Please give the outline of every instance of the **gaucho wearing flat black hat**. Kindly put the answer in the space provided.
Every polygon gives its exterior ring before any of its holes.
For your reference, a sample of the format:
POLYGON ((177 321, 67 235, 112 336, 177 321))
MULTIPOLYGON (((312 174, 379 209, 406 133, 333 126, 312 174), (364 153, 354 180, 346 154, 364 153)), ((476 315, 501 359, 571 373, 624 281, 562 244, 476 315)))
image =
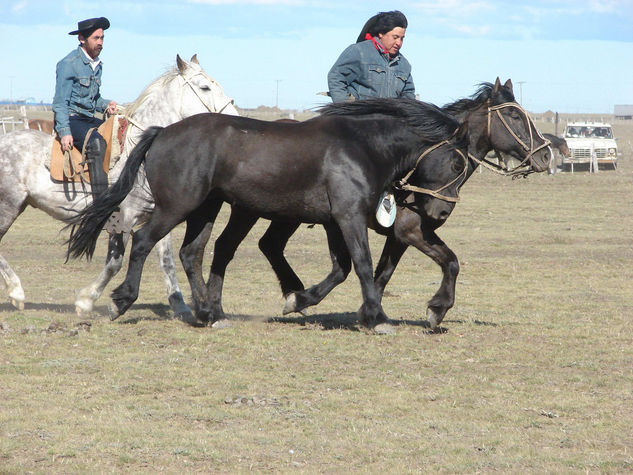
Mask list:
POLYGON ((78 22, 77 30, 67 33, 70 35, 76 35, 81 34, 85 36, 85 32, 90 32, 100 28, 104 30, 109 29, 110 23, 108 19, 104 17, 98 17, 84 20, 78 22))

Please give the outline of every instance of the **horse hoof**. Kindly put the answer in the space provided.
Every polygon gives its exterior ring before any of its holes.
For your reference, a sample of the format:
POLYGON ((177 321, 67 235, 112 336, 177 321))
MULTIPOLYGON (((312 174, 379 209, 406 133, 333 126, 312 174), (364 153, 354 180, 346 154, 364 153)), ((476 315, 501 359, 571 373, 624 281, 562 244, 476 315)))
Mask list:
POLYGON ((17 309, 21 311, 24 310, 25 306, 24 301, 16 300, 17 299, 12 299, 11 302, 12 306, 17 309))
POLYGON ((230 328, 233 326, 232 322, 227 319, 221 319, 216 321, 212 324, 210 326, 215 329, 221 329, 230 328))
POLYGON ((114 303, 115 302, 110 302, 108 306, 109 316, 110 320, 113 321, 117 319, 120 315, 118 308, 114 303))
POLYGON ((296 296, 293 292, 286 297, 286 302, 282 312, 283 316, 284 315, 295 312, 296 310, 296 296))
POLYGON ((193 314, 189 311, 187 311, 176 314, 176 319, 177 319, 189 325, 194 326, 201 326, 201 324, 193 314))
POLYGON ((75 305, 75 309, 76 315, 80 317, 83 316, 87 315, 92 312, 93 308, 92 302, 88 300, 87 304, 86 301, 76 301, 75 305))
POLYGON ((427 308, 427 319, 430 325, 431 330, 436 330, 440 322, 438 318, 438 316, 431 308, 427 308))
POLYGON ((394 326, 389 323, 382 323, 378 325, 376 325, 373 329, 374 333, 381 335, 386 335, 395 334, 396 330, 394 326))

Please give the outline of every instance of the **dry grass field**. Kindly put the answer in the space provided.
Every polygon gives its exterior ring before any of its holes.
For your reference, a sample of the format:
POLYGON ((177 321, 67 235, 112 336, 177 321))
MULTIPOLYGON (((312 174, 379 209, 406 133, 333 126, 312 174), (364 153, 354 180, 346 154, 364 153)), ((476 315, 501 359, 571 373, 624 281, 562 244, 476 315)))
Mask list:
MULTIPOLYGON (((0 297, 0 473, 242 473, 247 472, 350 473, 633 473, 633 200, 631 193, 633 182, 632 124, 614 123, 623 155, 616 171, 542 174, 515 181, 486 172, 475 174, 462 190, 462 200, 439 233, 461 259, 456 302, 438 333, 431 333, 424 321, 425 304, 439 285, 440 271, 431 260, 409 249, 387 289, 383 307, 398 326, 396 335, 380 336, 361 330, 354 316, 360 304, 360 288, 354 274, 307 315, 280 316, 283 303, 273 274, 256 247, 266 222, 258 223, 227 272, 223 307, 235 322, 229 329, 192 328, 172 319, 154 253, 147 261, 138 302, 115 323, 107 319, 107 294, 100 299, 95 313, 80 318, 74 314, 74 291, 99 273, 106 249, 103 236, 94 261, 64 261, 62 225, 29 208, 0 243, 0 250, 21 277, 28 298, 24 311, 12 309, 5 294, 0 297)), ((307 284, 316 283, 330 268, 323 230, 302 226, 288 246, 287 256, 307 284)), ((371 233, 372 250, 376 261, 384 239, 371 233)), ((183 272, 178 271, 184 294, 189 294, 183 272)), ((174 233, 174 244, 180 244, 182 227, 174 233)), ((224 209, 215 236, 228 215, 224 209)), ((119 274, 107 292, 123 280, 119 274)))

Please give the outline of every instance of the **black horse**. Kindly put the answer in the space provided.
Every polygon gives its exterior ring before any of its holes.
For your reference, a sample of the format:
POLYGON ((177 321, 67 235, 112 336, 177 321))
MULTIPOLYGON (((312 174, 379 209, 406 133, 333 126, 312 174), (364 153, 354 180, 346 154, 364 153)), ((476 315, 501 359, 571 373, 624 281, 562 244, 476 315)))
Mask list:
MULTIPOLYGON (((113 319, 125 312, 136 299, 144 261, 153 246, 177 224, 186 221, 187 226, 181 255, 195 255, 206 225, 214 222, 223 202, 234 204, 253 222, 262 217, 279 221, 319 223, 325 227, 333 261, 340 262, 347 274, 350 255, 361 284, 363 303, 359 311, 360 321, 370 328, 387 321, 372 279, 372 265, 367 236, 368 217, 372 215, 382 192, 398 179, 408 176, 408 184, 429 193, 415 199, 415 205, 438 221, 446 218, 452 210, 467 169, 467 127, 433 105, 411 100, 382 99, 326 106, 321 116, 302 123, 280 123, 214 114, 197 115, 164 128, 149 128, 131 154, 117 182, 100 198, 70 221, 76 227, 69 240, 68 257, 92 256, 97 238, 109 216, 128 194, 142 163, 156 204, 150 218, 134 236, 126 280, 112 293, 111 314, 113 319)), ((201 278, 193 281, 192 268, 185 266, 192 285, 194 298, 203 301, 209 292, 201 278)))
MULTIPOLYGON (((518 174, 527 172, 519 170, 510 171, 493 163, 486 163, 486 154, 493 149, 500 156, 513 158, 528 166, 530 171, 543 171, 547 169, 551 154, 548 141, 541 135, 524 109, 516 103, 510 79, 502 86, 498 78, 495 84, 483 83, 473 96, 445 106, 444 110, 469 127, 469 163, 466 180, 481 163, 498 168, 501 174, 518 174)), ((454 303, 456 278, 459 272, 459 264, 456 256, 434 231, 446 221, 448 214, 437 217, 426 212, 425 208, 417 204, 422 197, 409 191, 395 189, 398 205, 395 224, 388 229, 381 226, 373 219, 367 220, 371 228, 387 237, 375 274, 375 284, 380 298, 406 248, 413 246, 432 258, 442 269, 443 277, 440 288, 428 303, 427 317, 432 328, 437 327, 454 303)), ((258 245, 271 264, 279 280, 286 302, 284 313, 302 310, 321 301, 333 288, 344 280, 349 272, 349 263, 333 259, 333 269, 324 281, 307 289, 285 259, 283 251, 289 239, 301 223, 273 220, 258 245)), ((223 318, 221 303, 221 288, 225 270, 239 244, 255 222, 238 206, 233 206, 228 224, 216 241, 208 288, 208 302, 194 299, 196 307, 203 309, 198 315, 212 314, 213 319, 223 318)), ((192 269, 202 256, 201 250, 212 231, 208 229, 196 247, 182 250, 180 257, 186 269, 192 269)), ((191 281, 200 270, 198 266, 195 272, 188 272, 191 281)))

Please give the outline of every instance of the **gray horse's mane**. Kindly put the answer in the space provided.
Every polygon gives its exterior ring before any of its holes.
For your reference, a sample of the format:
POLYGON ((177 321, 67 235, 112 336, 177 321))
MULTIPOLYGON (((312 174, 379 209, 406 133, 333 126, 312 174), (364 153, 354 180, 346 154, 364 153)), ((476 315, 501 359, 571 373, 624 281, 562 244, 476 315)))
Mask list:
POLYGON ((175 66, 157 78, 148 85, 134 102, 126 106, 126 115, 130 116, 134 114, 144 101, 158 89, 162 89, 177 76, 179 75, 179 70, 175 66))

